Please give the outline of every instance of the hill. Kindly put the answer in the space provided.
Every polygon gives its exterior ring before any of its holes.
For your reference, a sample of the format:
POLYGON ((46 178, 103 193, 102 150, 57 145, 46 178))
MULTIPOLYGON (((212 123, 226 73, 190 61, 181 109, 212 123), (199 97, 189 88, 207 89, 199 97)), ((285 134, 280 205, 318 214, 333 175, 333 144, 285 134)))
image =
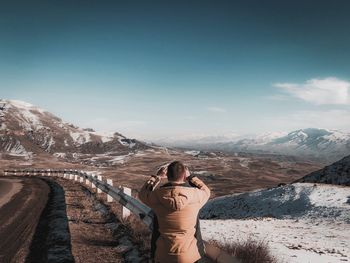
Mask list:
POLYGON ((237 219, 265 217, 270 217, 280 219, 314 219, 339 220, 350 224, 350 205, 349 188, 345 187, 340 187, 329 185, 317 185, 306 183, 289 184, 284 186, 249 192, 237 195, 231 195, 216 198, 208 202, 201 212, 201 218, 206 219, 237 219))
POLYGON ((13 156, 29 159, 34 155, 40 155, 47 154, 70 161, 83 161, 89 155, 100 155, 101 159, 108 159, 104 162, 107 166, 109 158, 101 155, 113 156, 114 159, 121 155, 125 156, 139 149, 146 149, 150 147, 137 140, 128 138, 118 133, 107 135, 101 134, 91 129, 83 129, 64 121, 56 116, 47 111, 23 101, 11 100, 0 100, 0 152, 4 158, 13 156))
POLYGON ((313 262, 324 263, 349 261, 350 251, 348 244, 350 233, 350 202, 349 187, 331 185, 303 183, 296 183, 289 185, 239 194, 220 197, 210 200, 201 211, 201 223, 203 236, 208 239, 213 239, 223 243, 229 243, 247 239, 266 242, 275 257, 282 262, 298 263, 303 262, 313 262))
POLYGON ((345 185, 350 186, 350 155, 320 170, 311 173, 305 176, 301 179, 296 182, 300 182, 323 183, 330 184, 345 185))

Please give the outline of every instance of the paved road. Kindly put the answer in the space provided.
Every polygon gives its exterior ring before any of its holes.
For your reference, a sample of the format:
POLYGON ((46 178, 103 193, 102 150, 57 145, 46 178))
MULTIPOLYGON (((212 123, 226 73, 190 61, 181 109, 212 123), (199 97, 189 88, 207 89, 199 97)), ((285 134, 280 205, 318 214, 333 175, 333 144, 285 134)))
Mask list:
POLYGON ((0 178, 0 208, 4 205, 10 201, 13 196, 14 195, 21 190, 23 185, 20 179, 14 179, 4 178, 0 178))
POLYGON ((2 177, 0 179, 0 262, 24 262, 25 258, 28 253, 32 238, 41 214, 47 202, 50 189, 48 185, 43 181, 37 178, 2 177))

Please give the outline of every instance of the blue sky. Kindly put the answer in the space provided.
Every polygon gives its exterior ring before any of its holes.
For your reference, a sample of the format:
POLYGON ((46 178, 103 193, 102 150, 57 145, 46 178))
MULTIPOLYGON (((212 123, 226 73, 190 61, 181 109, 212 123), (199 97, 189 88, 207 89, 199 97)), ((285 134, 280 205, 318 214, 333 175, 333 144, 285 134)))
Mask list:
POLYGON ((344 1, 228 1, 15 1, 0 4, 0 97, 23 100, 43 107, 64 119, 84 127, 92 127, 97 130, 122 132, 128 136, 142 138, 155 138, 171 136, 262 133, 272 131, 285 131, 312 126, 350 131, 350 2, 344 1))

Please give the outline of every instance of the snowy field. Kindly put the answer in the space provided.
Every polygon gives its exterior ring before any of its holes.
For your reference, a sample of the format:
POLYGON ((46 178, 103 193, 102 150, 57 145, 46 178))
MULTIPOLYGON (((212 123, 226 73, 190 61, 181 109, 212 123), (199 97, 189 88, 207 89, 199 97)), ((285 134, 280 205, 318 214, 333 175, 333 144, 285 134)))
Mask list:
POLYGON ((350 188, 328 185, 298 184, 291 185, 213 199, 203 210, 201 214, 201 226, 204 239, 213 239, 225 243, 237 242, 249 239, 266 241, 275 257, 281 262, 302 263, 319 263, 350 262, 350 188))
POLYGON ((259 240, 263 240, 267 242, 274 256, 282 263, 317 263, 350 262, 350 225, 345 223, 313 223, 313 221, 265 218, 263 219, 257 219, 237 220, 233 219, 223 220, 201 220, 201 226, 203 238, 207 240, 212 239, 225 243, 237 242, 248 239, 259 240))

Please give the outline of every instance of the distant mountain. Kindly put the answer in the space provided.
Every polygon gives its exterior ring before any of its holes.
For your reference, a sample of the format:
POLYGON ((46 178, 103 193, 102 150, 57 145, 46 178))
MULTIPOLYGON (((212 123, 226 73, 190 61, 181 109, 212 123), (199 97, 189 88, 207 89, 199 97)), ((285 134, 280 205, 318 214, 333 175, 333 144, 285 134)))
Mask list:
POLYGON ((336 130, 331 130, 312 128, 302 129, 294 131, 284 135, 273 137, 267 137, 262 140, 260 138, 249 140, 241 140, 228 146, 236 149, 248 151, 260 151, 292 155, 307 156, 312 156, 317 157, 331 161, 333 161, 350 154, 350 134, 341 132, 336 130))
POLYGON ((320 170, 311 173, 296 182, 302 182, 321 183, 334 184, 345 185, 350 186, 350 155, 320 170))
POLYGON ((159 145, 168 146, 173 147, 171 146, 180 147, 185 147, 189 145, 193 146, 196 145, 201 146, 210 144, 221 143, 225 143, 235 141, 241 138, 243 138, 238 135, 234 133, 230 133, 230 134, 219 135, 197 134, 189 134, 185 136, 164 137, 162 138, 153 139, 152 142, 159 145))
POLYGON ((291 155, 305 157, 319 158, 326 161, 331 162, 350 154, 350 133, 340 132, 342 131, 313 128, 307 128, 294 131, 287 133, 283 132, 277 133, 268 133, 257 136, 251 136, 244 138, 238 138, 234 140, 222 142, 222 141, 217 142, 201 140, 200 143, 198 140, 188 141, 186 143, 180 142, 181 143, 172 142, 171 146, 175 146, 189 148, 195 148, 201 150, 213 150, 231 152, 271 153, 276 154, 291 155))
POLYGON ((44 154, 51 154, 60 157, 77 154, 96 154, 111 153, 126 154, 137 149, 149 148, 146 145, 134 139, 129 139, 118 133, 107 135, 98 133, 91 129, 82 129, 70 123, 65 122, 54 115, 38 107, 22 101, 12 100, 0 100, 0 153, 15 156, 23 156, 29 158, 33 155, 44 154))

